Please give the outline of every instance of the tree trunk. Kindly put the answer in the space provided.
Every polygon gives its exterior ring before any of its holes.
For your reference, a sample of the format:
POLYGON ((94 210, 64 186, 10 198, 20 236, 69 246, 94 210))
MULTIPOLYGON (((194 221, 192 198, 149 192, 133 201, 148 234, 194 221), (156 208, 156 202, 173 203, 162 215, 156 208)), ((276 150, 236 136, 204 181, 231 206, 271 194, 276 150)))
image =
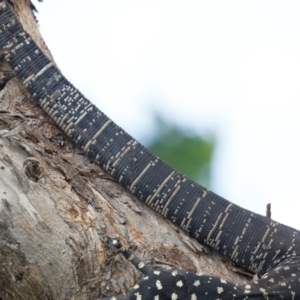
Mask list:
MULTIPOLYGON (((87 159, 65 136, 34 101, 6 63, 2 61, 0 73, 0 299, 94 299, 109 295, 116 295, 127 291, 143 276, 106 242, 106 236, 116 237, 149 265, 155 268, 170 266, 184 268, 192 271, 215 275, 234 282, 246 283, 247 279, 229 270, 228 263, 222 263, 219 255, 202 246, 142 204, 116 183, 99 167, 87 159)), ((25 28, 33 37, 39 46, 51 57, 38 31, 28 0, 13 1, 15 12, 25 28)))

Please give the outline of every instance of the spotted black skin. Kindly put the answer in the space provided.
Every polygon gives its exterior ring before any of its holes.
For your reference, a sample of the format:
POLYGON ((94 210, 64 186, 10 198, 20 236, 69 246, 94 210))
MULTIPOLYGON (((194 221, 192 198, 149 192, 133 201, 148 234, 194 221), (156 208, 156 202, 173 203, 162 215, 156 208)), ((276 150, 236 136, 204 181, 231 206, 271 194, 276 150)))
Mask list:
POLYGON ((109 238, 110 242, 138 269, 146 276, 137 284, 133 288, 129 293, 115 297, 106 297, 99 300, 111 300, 164 299, 179 300, 190 299, 194 300, 201 299, 269 299, 298 299, 295 292, 293 296, 292 285, 300 287, 299 277, 298 275, 300 268, 298 259, 287 259, 270 272, 266 273, 260 280, 254 281, 250 284, 238 285, 216 277, 190 272, 186 270, 172 269, 163 269, 156 271, 148 267, 129 251, 123 247, 121 243, 115 239, 109 238))
MULTIPOLYGON (((223 284, 224 294, 211 296, 207 295, 222 284, 219 278, 202 277, 208 282, 197 289, 197 299, 267 299, 300 299, 299 274, 298 267, 300 260, 300 232, 294 229, 242 208, 224 199, 189 179, 163 162, 125 132, 97 108, 72 85, 43 53, 23 28, 11 10, 7 0, 0 0, 0 47, 3 57, 15 71, 28 90, 45 111, 73 142, 84 151, 90 159, 97 163, 110 174, 125 188, 147 205, 176 224, 197 240, 217 250, 242 267, 260 275, 261 279, 247 287, 237 287, 231 283, 223 284), (239 292, 235 294, 235 286, 239 292)), ((130 299, 156 299, 154 290, 149 291, 147 287, 154 283, 150 280, 144 280, 139 289, 140 296, 130 296, 130 299)), ((173 277, 165 270, 159 275, 165 293, 177 289, 173 284, 173 277)), ((191 289, 191 283, 196 274, 188 273, 183 274, 178 269, 178 273, 186 279, 190 276, 189 285, 183 285, 185 289, 191 289)), ((173 299, 168 296, 162 296, 158 299, 173 299)))

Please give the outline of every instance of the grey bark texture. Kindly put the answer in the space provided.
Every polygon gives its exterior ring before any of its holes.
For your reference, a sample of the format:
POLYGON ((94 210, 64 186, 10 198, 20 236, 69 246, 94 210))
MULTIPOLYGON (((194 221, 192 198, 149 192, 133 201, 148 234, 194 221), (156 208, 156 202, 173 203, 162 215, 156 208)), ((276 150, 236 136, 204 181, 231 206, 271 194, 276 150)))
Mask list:
MULTIPOLYGON (((249 280, 230 270, 230 264, 225 262, 219 255, 200 245, 178 229, 142 204, 116 183, 99 167, 88 160, 81 151, 72 145, 69 141, 35 102, 5 62, 1 62, 0 77, 0 300, 17 299, 96 299, 102 296, 115 295, 126 292, 143 276, 119 255, 106 241, 107 236, 117 237, 126 246, 153 268, 171 266, 218 276, 237 283, 244 283, 249 280)), ((14 0, 14 10, 23 25, 50 58, 52 57, 39 33, 29 2, 25 0, 14 0)))

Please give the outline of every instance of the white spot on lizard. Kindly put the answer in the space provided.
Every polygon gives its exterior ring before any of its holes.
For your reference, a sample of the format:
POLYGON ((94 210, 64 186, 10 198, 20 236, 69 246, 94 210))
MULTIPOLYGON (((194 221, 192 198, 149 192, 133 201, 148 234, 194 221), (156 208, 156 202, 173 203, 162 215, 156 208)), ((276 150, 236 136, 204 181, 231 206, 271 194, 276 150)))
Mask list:
POLYGON ((171 300, 177 300, 178 299, 178 295, 176 293, 172 293, 171 298, 171 300))
POLYGON ((179 287, 182 287, 183 286, 183 282, 181 280, 177 282, 176 281, 176 285, 179 287))
POLYGON ((138 293, 133 294, 136 296, 136 300, 142 300, 142 295, 138 293))
POLYGON ((156 286, 158 290, 161 290, 163 288, 160 280, 157 280, 156 282, 156 286))
POLYGON ((200 280, 196 280, 193 285, 195 286, 199 286, 200 284, 200 280))

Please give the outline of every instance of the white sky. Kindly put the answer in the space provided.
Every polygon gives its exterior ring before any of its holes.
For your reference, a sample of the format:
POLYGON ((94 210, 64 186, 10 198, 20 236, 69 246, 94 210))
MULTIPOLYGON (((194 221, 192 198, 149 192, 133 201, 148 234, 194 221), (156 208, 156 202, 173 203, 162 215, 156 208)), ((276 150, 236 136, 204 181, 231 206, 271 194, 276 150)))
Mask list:
POLYGON ((138 140, 145 141, 153 127, 153 111, 158 111, 166 118, 200 133, 211 131, 216 133, 218 143, 214 159, 212 190, 231 201, 264 215, 266 203, 272 202, 272 218, 300 229, 299 207, 300 155, 299 131, 300 127, 300 1, 218 1, 116 0, 112 1, 94 0, 46 0, 42 3, 34 2, 39 12, 38 17, 42 33, 59 66, 68 79, 104 112, 138 140))

